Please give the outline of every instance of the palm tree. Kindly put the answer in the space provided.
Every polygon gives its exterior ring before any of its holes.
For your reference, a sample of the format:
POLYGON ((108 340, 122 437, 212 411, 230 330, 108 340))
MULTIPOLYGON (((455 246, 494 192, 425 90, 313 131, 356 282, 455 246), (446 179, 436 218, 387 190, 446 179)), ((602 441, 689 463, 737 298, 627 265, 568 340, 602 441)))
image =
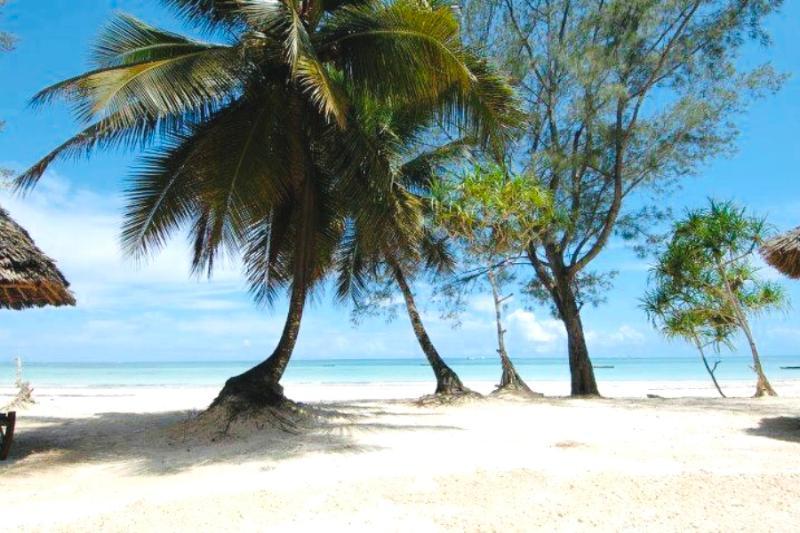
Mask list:
POLYGON ((194 244, 193 271, 211 273, 220 252, 242 252, 252 292, 257 302, 270 303, 282 288, 289 289, 289 309, 283 332, 271 357, 244 373, 229 379, 212 406, 226 406, 235 413, 256 406, 287 406, 280 383, 297 339, 307 295, 322 281, 345 229, 342 200, 350 213, 370 214, 359 206, 389 186, 376 179, 364 186, 360 170, 372 164, 370 152, 359 153, 358 106, 414 106, 418 111, 470 129, 477 139, 499 147, 503 113, 511 105, 510 90, 460 41, 458 20, 453 10, 437 1, 399 0, 390 3, 373 0, 163 0, 191 22, 228 38, 223 44, 202 42, 157 29, 124 14, 115 19, 95 46, 93 70, 43 90, 33 100, 39 104, 61 97, 72 103, 85 128, 17 178, 18 188, 31 188, 55 159, 90 154, 94 149, 154 147, 131 180, 123 234, 124 249, 135 258, 155 253, 177 229, 188 228, 194 244), (342 165, 335 175, 321 164, 339 155, 342 165))
POLYGON ((412 277, 421 272, 440 274, 451 271, 454 263, 445 238, 435 235, 425 217, 428 204, 425 198, 438 167, 464 154, 471 141, 462 139, 417 154, 414 150, 422 144, 430 121, 427 116, 413 112, 381 113, 382 120, 371 119, 363 122, 371 125, 368 132, 369 146, 380 165, 364 170, 370 173, 380 172, 379 168, 388 175, 382 179, 391 183, 389 194, 377 195, 348 221, 343 244, 337 253, 336 264, 338 275, 337 293, 341 300, 350 297, 356 302, 360 300, 370 281, 390 279, 401 292, 413 331, 436 379, 435 395, 449 396, 475 393, 463 385, 457 374, 441 357, 426 330, 411 287, 412 277), (362 216, 366 208, 372 211, 369 216, 362 216))

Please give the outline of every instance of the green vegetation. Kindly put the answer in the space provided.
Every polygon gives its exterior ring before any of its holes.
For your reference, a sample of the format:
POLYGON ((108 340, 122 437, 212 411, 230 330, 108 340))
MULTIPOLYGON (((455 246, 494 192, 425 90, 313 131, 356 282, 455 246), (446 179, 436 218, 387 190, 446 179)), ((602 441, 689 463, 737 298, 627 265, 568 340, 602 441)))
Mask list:
MULTIPOLYGON (((13 49, 16 42, 16 38, 12 35, 4 31, 0 31, 0 51, 9 51, 13 49)), ((7 1, 8 0, 0 0, 0 8, 3 8, 7 1)))
POLYGON ((356 212, 348 221, 340 247, 336 255, 337 294, 342 301, 350 297, 354 305, 353 315, 356 322, 360 317, 387 311, 394 317, 393 297, 399 290, 417 340, 433 371, 437 383, 435 393, 441 395, 473 394, 439 354, 425 328, 411 285, 416 277, 428 274, 435 276, 450 272, 455 264, 445 239, 432 230, 429 223, 429 194, 439 169, 465 155, 469 140, 461 139, 430 148, 426 142, 431 116, 406 110, 376 113, 372 109, 373 114, 361 123, 368 125, 362 129, 374 154, 374 165, 362 168, 364 182, 374 179, 390 184, 388 192, 367 198, 362 208, 370 211, 369 216, 359 216, 356 212))
POLYGON ((487 52, 510 72, 523 102, 527 120, 521 141, 505 155, 508 166, 515 172, 537 177, 541 187, 549 191, 563 223, 553 225, 517 253, 530 259, 530 293, 550 303, 556 317, 562 320, 567 331, 572 395, 594 395, 599 393, 589 355, 581 313, 582 307, 602 302, 612 274, 589 269, 613 236, 645 239, 648 228, 667 214, 655 208, 660 202, 643 202, 643 194, 663 195, 681 178, 695 174, 705 162, 732 149, 735 133, 731 120, 753 96, 776 88, 782 80, 767 66, 742 71, 736 58, 747 39, 768 40, 761 23, 779 6, 780 0, 545 0, 461 0, 469 42, 487 46, 487 52), (636 196, 648 208, 635 210, 629 200, 636 196))
POLYGON ((503 293, 503 287, 514 281, 513 266, 508 257, 554 222, 549 194, 527 176, 508 176, 503 168, 497 166, 487 169, 479 168, 455 181, 440 181, 434 189, 434 209, 436 223, 442 227, 458 245, 468 273, 449 283, 444 291, 450 298, 461 299, 465 291, 472 292, 476 281, 483 279, 488 283, 494 304, 498 346, 497 351, 501 361, 502 373, 497 391, 519 391, 531 393, 531 389, 518 374, 506 350, 504 338, 506 332, 502 320, 504 304, 512 295, 503 293))
POLYGON ((709 373, 714 377, 703 353, 704 345, 731 344, 733 335, 738 331, 745 335, 753 358, 753 369, 757 376, 755 396, 776 395, 763 370, 755 341, 750 326, 748 317, 782 307, 785 303, 785 296, 780 286, 760 279, 752 262, 753 253, 766 236, 767 228, 764 220, 747 214, 745 210, 727 202, 722 203, 711 201, 708 208, 689 211, 686 216, 675 224, 671 239, 660 253, 652 274, 655 289, 645 297, 645 310, 667 335, 684 337, 694 342, 700 351, 709 373))
POLYGON ((62 98, 72 103, 85 129, 52 152, 17 179, 18 188, 31 188, 56 158, 87 154, 98 148, 156 146, 130 181, 123 236, 125 249, 136 258, 158 250, 175 231, 188 227, 194 247, 193 271, 211 273, 220 253, 242 253, 253 295, 258 302, 270 303, 281 289, 289 289, 289 309, 284 329, 273 354, 258 366, 228 380, 214 404, 235 414, 255 406, 281 406, 287 403, 279 384, 295 346, 307 297, 331 269, 336 252, 352 220, 379 228, 383 213, 375 204, 392 192, 393 175, 382 167, 386 160, 370 145, 371 118, 396 111, 420 117, 417 126, 435 120, 490 147, 502 146, 508 133, 507 120, 515 111, 511 90, 489 65, 461 44, 458 20, 450 6, 409 0, 388 3, 359 0, 238 3, 222 1, 168 0, 187 19, 206 28, 226 30, 239 37, 230 45, 200 42, 155 28, 122 14, 102 34, 93 52, 94 69, 41 91, 33 100, 39 104, 62 98))
MULTIPOLYGON (((436 350, 423 324, 412 285, 422 277, 435 279, 456 313, 465 294, 481 284, 492 293, 502 373, 499 390, 532 392, 514 367, 505 347, 503 313, 512 283, 549 307, 566 329, 572 395, 599 395, 582 321, 582 308, 603 303, 615 272, 592 270, 592 265, 613 238, 653 246, 655 226, 670 217, 658 200, 712 159, 733 150, 737 132, 732 122, 750 100, 779 88, 783 78, 766 65, 744 71, 738 56, 747 41, 768 42, 762 21, 779 6, 780 0, 462 0, 460 10, 441 0, 277 0, 269 2, 233 2, 225 0, 162 0, 186 21, 225 41, 207 43, 156 28, 120 13, 97 39, 89 71, 44 89, 33 98, 36 105, 68 101, 83 129, 17 177, 16 187, 25 192, 36 185, 52 162, 116 148, 145 152, 129 182, 122 240, 127 255, 141 260, 159 251, 178 232, 187 232, 193 245, 192 272, 210 276, 224 254, 242 258, 254 301, 267 306, 286 291, 289 305, 283 331, 272 354, 258 365, 228 380, 211 408, 231 416, 256 408, 291 407, 280 383, 292 355, 308 298, 328 280, 335 279, 338 299, 353 301, 356 315, 378 312, 399 292, 418 341, 434 373, 439 395, 472 394, 436 350), (485 57, 504 67, 510 80, 485 57)), ((730 204, 712 203, 709 209, 690 212, 660 254, 643 307, 663 333, 693 341, 720 395, 724 395, 704 350, 730 344, 737 330, 747 336, 758 378, 756 395, 774 394, 761 366, 747 317, 780 305, 784 296, 775 285, 759 281, 749 259, 766 232, 763 222, 730 204)), ((0 47, 7 49, 13 41, 0 33, 0 47)))

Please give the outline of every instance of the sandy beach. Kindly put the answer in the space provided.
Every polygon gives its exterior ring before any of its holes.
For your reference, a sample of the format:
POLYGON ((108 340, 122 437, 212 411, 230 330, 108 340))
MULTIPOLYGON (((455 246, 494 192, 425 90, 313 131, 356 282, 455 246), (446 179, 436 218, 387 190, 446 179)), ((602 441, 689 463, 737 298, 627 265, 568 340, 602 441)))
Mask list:
MULTIPOLYGON (((776 382, 784 396, 770 399, 691 397, 671 398, 693 389, 692 383, 618 383, 605 385, 606 400, 548 398, 532 401, 493 398, 454 405, 420 406, 412 401, 426 384, 342 385, 292 384, 286 391, 318 413, 313 423, 291 434, 266 427, 243 438, 223 438, 213 442, 188 438, 175 429, 213 399, 215 388, 37 389, 38 404, 22 411, 11 461, 0 465, 5 513, 3 527, 6 531, 203 531, 207 530, 332 531, 587 531, 591 530, 710 531, 793 531, 800 518, 800 382, 776 382), (663 398, 643 398, 651 390, 661 390, 663 398)), ((478 390, 492 384, 473 384, 478 390)), ((696 392, 707 392, 698 382, 696 392)))

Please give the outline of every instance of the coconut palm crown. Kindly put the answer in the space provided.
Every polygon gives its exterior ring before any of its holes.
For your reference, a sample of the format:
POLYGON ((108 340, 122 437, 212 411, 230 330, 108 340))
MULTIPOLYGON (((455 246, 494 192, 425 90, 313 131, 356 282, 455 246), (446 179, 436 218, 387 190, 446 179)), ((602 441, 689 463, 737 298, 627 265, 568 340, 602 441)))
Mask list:
POLYGON ((385 172, 364 172, 377 163, 359 122, 364 109, 388 106, 434 117, 438 123, 463 129, 483 144, 498 151, 508 137, 516 103, 505 80, 460 41, 457 12, 437 0, 163 0, 185 18, 222 42, 203 42, 155 28, 127 15, 118 15, 100 37, 93 52, 93 70, 48 87, 33 98, 38 105, 62 98, 72 104, 83 129, 18 177, 16 184, 21 191, 33 187, 55 159, 90 155, 95 149, 149 149, 130 181, 122 238, 125 251, 136 258, 158 251, 176 230, 188 230, 194 246, 193 269, 210 273, 220 252, 242 252, 254 298, 260 302, 270 302, 281 288, 289 288, 290 304, 285 327, 273 356, 246 373, 229 380, 215 404, 231 399, 236 407, 281 403, 284 398, 279 383, 295 344, 306 297, 327 271, 346 226, 343 217, 371 217, 370 198, 392 187, 385 172), (336 160, 334 173, 327 163, 336 160))

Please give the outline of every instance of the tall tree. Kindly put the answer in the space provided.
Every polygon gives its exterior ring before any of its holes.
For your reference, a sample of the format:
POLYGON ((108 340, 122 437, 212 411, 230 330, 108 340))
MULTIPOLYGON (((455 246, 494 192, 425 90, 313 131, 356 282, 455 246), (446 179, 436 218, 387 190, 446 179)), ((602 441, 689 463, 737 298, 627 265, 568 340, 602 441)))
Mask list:
MULTIPOLYGON (((349 297, 354 302, 353 315, 356 321, 365 315, 386 314, 392 318, 397 311, 393 296, 399 291, 417 340, 431 367, 437 382, 435 396, 450 396, 475 393, 464 386, 457 374, 443 359, 434 345, 424 325, 412 286, 414 279, 426 275, 434 277, 450 272, 454 263, 446 238, 437 234, 430 225, 430 191, 432 183, 439 172, 463 158, 469 158, 471 149, 476 147, 474 140, 467 138, 449 140, 448 134, 456 133, 435 128, 430 116, 408 107, 401 109, 372 110, 370 118, 361 121, 366 150, 371 150, 375 160, 383 163, 362 170, 369 173, 385 172, 384 180, 392 183, 389 193, 373 196, 370 206, 374 213, 371 217, 352 216, 347 226, 343 243, 337 254, 338 294, 342 299, 349 297)), ((517 110, 510 104, 500 118, 509 125, 518 118, 517 110)), ((510 87, 499 77, 495 77, 496 92, 507 91, 508 103, 512 103, 510 87)))
POLYGON ((465 271, 444 287, 444 293, 457 301, 482 278, 491 290, 497 335, 497 351, 501 364, 502 374, 496 392, 511 391, 532 394, 532 391, 517 372, 507 352, 503 319, 505 305, 512 295, 503 293, 505 287, 514 280, 512 255, 554 221, 549 193, 541 189, 526 176, 509 176, 505 168, 494 166, 487 169, 479 167, 456 180, 442 179, 434 188, 434 206, 435 220, 460 246, 462 260, 465 264, 465 271))
MULTIPOLYGON (((436 380, 435 396, 447 397, 476 394, 465 386, 457 374, 445 361, 434 344, 425 326, 413 286, 414 281, 426 275, 434 277, 451 272, 453 260, 444 240, 428 233, 420 235, 417 241, 400 247, 396 241, 376 248, 364 244, 365 236, 355 224, 349 228, 337 262, 339 271, 338 288, 340 297, 350 297, 354 303, 353 314, 354 320, 385 313, 390 319, 394 318, 400 305, 404 308, 418 343, 430 366, 436 380), (394 299, 399 290, 403 304, 397 304, 394 299)), ((407 192, 398 192, 397 204, 401 204, 407 192)))
POLYGON ((753 369, 757 377, 755 396, 777 395, 765 375, 748 317, 784 306, 785 300, 784 291, 777 284, 759 279, 751 257, 768 232, 764 220, 747 214, 745 210, 731 203, 711 201, 708 208, 689 211, 685 217, 676 223, 671 239, 659 256, 655 271, 661 286, 667 288, 668 298, 656 298, 682 304, 689 318, 677 314, 678 318, 695 322, 688 331, 695 333, 702 327, 708 329, 706 336, 727 341, 737 329, 745 336, 753 359, 753 369))
POLYGON ((364 146, 358 122, 361 106, 407 105, 447 123, 457 123, 485 143, 504 128, 497 115, 509 101, 507 87, 499 85, 490 68, 461 44, 459 22, 449 7, 417 0, 280 0, 276 1, 163 0, 188 20, 229 37, 226 43, 201 42, 157 29, 124 14, 115 19, 94 47, 94 70, 43 90, 34 100, 40 104, 60 97, 72 102, 86 129, 49 154, 17 179, 18 188, 31 188, 55 158, 89 154, 96 148, 155 146, 131 181, 123 235, 125 249, 134 257, 156 252, 177 229, 188 228, 194 243, 193 270, 211 273, 220 252, 243 253, 252 293, 259 303, 270 303, 281 289, 289 289, 289 308, 284 328, 272 355, 243 374, 230 378, 212 405, 237 413, 254 407, 288 405, 280 383, 297 340, 306 299, 328 271, 349 215, 369 216, 368 203, 374 194, 385 194, 390 184, 379 180, 386 174, 361 172, 378 162, 364 146), (335 174, 324 164, 338 155, 342 165, 335 174))
POLYGON ((572 395, 595 395, 599 393, 585 338, 581 312, 584 304, 597 304, 599 294, 609 282, 609 274, 589 269, 615 234, 624 238, 640 237, 661 213, 643 194, 661 194, 683 176, 695 174, 704 162, 731 149, 736 134, 730 120, 752 96, 777 87, 781 80, 767 65, 746 72, 737 60, 743 44, 750 38, 764 42, 769 40, 761 24, 782 2, 775 0, 461 0, 471 42, 483 45, 511 71, 529 114, 523 141, 509 156, 508 166, 539 177, 541 184, 551 192, 564 223, 552 226, 542 237, 530 242, 525 250, 536 277, 531 287, 533 294, 550 302, 555 315, 563 321, 567 332, 572 395))

